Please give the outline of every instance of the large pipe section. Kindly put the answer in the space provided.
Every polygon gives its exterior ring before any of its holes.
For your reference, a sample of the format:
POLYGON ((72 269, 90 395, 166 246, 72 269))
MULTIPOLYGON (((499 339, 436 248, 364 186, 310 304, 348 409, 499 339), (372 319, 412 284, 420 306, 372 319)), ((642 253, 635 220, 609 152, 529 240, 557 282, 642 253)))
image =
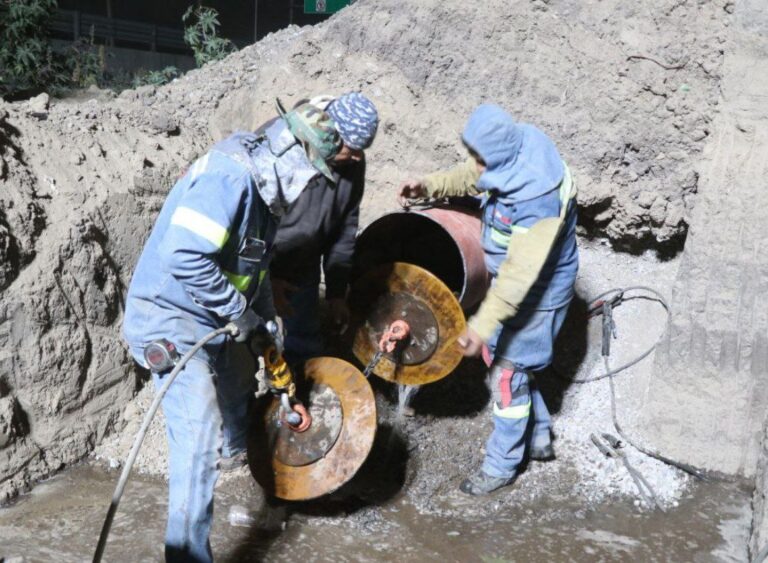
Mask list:
POLYGON ((441 206, 432 208, 402 211, 386 214, 373 222, 359 235, 355 255, 355 277, 361 275, 375 266, 386 263, 403 262, 414 264, 427 270, 443 281, 456 296, 464 310, 470 310, 480 302, 487 291, 489 280, 481 244, 481 223, 477 209, 460 206, 441 206))

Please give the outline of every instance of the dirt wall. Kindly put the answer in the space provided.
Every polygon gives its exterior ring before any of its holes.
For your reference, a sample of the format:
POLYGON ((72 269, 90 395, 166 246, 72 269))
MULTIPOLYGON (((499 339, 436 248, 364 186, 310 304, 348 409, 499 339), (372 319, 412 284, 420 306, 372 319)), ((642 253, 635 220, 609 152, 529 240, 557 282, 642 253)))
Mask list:
POLYGON ((768 401, 768 309, 762 299, 768 290, 768 236, 762 211, 768 204, 768 193, 757 179, 768 176, 768 111, 764 102, 768 83, 768 19, 761 3, 750 0, 738 3, 725 64, 722 109, 713 124, 713 135, 706 149, 699 195, 672 300, 673 315, 668 340, 656 359, 656 374, 647 396, 648 429, 668 452, 700 466, 726 473, 754 478, 758 464, 768 401))
POLYGON ((118 423, 120 411, 136 389, 136 376, 120 338, 121 305, 138 252, 173 180, 215 138, 273 115, 274 98, 279 95, 288 103, 310 94, 361 89, 375 100, 382 114, 380 134, 369 154, 369 185, 362 209, 364 223, 393 206, 392 186, 407 173, 419 175, 463 157, 458 133, 475 104, 487 100, 503 104, 519 119, 537 124, 555 139, 580 181, 583 232, 628 247, 680 248, 699 183, 698 159, 719 101, 719 77, 730 3, 662 0, 634 5, 612 0, 589 5, 577 0, 492 1, 478 6, 454 0, 363 0, 315 28, 290 28, 162 88, 145 87, 114 97, 98 92, 87 102, 49 101, 46 96, 22 103, 0 103, 0 470, 0 502, 13 496, 30 482, 82 457, 118 423))

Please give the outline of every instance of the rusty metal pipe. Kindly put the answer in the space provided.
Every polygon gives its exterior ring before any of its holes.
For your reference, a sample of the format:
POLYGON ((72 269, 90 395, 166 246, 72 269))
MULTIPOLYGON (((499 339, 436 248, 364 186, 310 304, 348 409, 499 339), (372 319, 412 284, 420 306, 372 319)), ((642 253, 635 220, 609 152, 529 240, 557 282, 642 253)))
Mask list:
POLYGON ((355 255, 355 276, 361 275, 371 268, 381 264, 393 262, 404 262, 417 265, 431 272, 444 282, 456 295, 464 310, 470 310, 481 301, 487 291, 489 280, 481 244, 481 223, 478 210, 461 206, 444 206, 425 209, 395 212, 384 215, 366 227, 358 238, 355 255))

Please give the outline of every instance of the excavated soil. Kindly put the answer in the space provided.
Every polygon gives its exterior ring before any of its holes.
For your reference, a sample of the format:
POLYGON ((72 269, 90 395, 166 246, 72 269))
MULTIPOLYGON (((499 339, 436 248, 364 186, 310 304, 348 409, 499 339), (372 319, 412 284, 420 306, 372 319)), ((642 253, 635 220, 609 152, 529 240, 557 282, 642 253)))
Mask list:
MULTIPOLYGON (((576 498, 586 508, 614 499, 643 510, 636 487, 620 461, 605 459, 589 440, 592 433, 615 432, 611 422, 609 386, 605 380, 581 384, 572 382, 602 375, 600 321, 585 318, 586 301, 611 288, 632 286, 638 277, 653 278, 653 285, 663 294, 669 291, 677 271, 678 260, 662 262, 652 256, 620 256, 600 245, 583 245, 581 269, 577 283, 577 295, 557 345, 555 366, 537 378, 553 416, 557 460, 546 463, 530 462, 512 492, 480 500, 468 498, 456 490, 460 481, 483 461, 485 442, 492 428, 491 407, 484 382, 485 368, 480 361, 464 361, 452 375, 420 389, 413 400, 414 417, 401 417, 398 412, 398 389, 374 376, 371 381, 376 393, 379 426, 373 450, 365 465, 351 482, 328 499, 308 504, 308 510, 324 522, 324 513, 345 506, 356 509, 365 504, 364 511, 345 510, 345 516, 363 523, 372 517, 383 518, 386 500, 402 494, 420 513, 462 520, 499 515, 522 504, 534 506, 544 498, 553 506, 576 498)), ((618 338, 612 348, 611 365, 620 366, 646 350, 663 334, 666 320, 664 309, 653 301, 638 300, 625 303, 615 312, 618 338)), ((150 386, 145 387, 124 411, 125 429, 109 437, 96 448, 93 458, 101 465, 117 469, 125 459, 153 396, 150 386)), ((664 507, 673 509, 691 484, 686 475, 627 447, 625 451, 632 465, 646 477, 664 507)), ((649 383, 652 361, 648 359, 616 377, 618 412, 623 426, 634 435, 638 407, 649 383)), ((135 467, 139 473, 167 477, 167 448, 162 413, 158 413, 149 430, 135 467)), ((222 478, 226 486, 232 477, 226 473, 222 478)))
MULTIPOLYGON (((698 183, 699 156, 719 100, 719 73, 732 3, 661 0, 631 5, 617 0, 586 2, 574 0, 490 1, 478 6, 456 0, 363 0, 315 28, 288 28, 217 63, 192 72, 163 88, 145 87, 113 96, 99 91, 87 102, 65 102, 42 96, 24 103, 0 103, 0 462, 0 502, 8 500, 36 480, 85 457, 107 435, 125 427, 125 406, 141 386, 119 334, 123 299, 138 252, 173 181, 210 143, 233 129, 251 127, 273 114, 276 95, 288 104, 309 94, 361 89, 376 101, 382 116, 380 134, 369 154, 369 182, 363 206, 364 224, 393 206, 393 187, 405 175, 417 175, 454 162, 463 155, 458 136, 466 115, 482 100, 504 104, 520 120, 535 123, 553 137, 579 179, 583 234, 632 250, 654 248, 667 254, 681 248, 698 183)), ((484 424, 445 417, 447 431, 468 442, 488 431, 484 424)), ((433 455, 457 457, 462 468, 475 461, 475 449, 457 453, 446 444, 433 455)), ((440 485, 420 484, 417 477, 411 488, 428 497, 440 485)), ((408 422, 407 433, 417 437, 421 429, 408 422)))

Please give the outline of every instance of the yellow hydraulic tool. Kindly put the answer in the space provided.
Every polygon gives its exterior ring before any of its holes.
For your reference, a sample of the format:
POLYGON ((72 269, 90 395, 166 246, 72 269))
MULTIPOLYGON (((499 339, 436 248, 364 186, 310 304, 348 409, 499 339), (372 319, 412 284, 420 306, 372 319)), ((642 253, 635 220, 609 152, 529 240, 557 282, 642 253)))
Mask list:
POLYGON ((304 432, 312 425, 312 418, 308 411, 301 402, 296 399, 296 389, 292 372, 283 355, 283 345, 282 328, 274 322, 269 322, 267 327, 272 343, 266 347, 263 353, 265 368, 265 382, 269 389, 280 396, 281 417, 288 425, 290 429, 296 432, 304 432))
POLYGON ((312 416, 303 404, 296 399, 296 385, 293 381, 293 373, 284 358, 277 346, 273 344, 264 351, 264 368, 267 386, 275 393, 280 395, 281 418, 287 422, 289 428, 295 432, 306 432, 312 424, 312 416))
POLYGON ((278 351, 276 346, 272 344, 264 353, 266 376, 267 385, 273 390, 287 393, 290 398, 295 397, 295 385, 293 379, 293 375, 283 356, 278 351))

